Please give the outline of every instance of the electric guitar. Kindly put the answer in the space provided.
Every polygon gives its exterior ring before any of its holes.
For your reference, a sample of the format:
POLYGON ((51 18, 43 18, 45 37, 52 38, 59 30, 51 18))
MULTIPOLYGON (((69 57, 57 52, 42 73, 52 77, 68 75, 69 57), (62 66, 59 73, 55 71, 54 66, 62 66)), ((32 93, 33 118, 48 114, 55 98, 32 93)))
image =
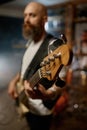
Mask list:
MULTIPOLYGON (((34 89, 35 85, 43 78, 47 78, 49 80, 55 80, 57 74, 58 77, 58 75, 61 70, 63 66, 67 66, 71 63, 73 55, 72 56, 72 51, 69 46, 68 44, 64 44, 60 46, 47 56, 42 60, 41 65, 41 66, 36 72, 29 80, 30 83, 32 88, 34 89)), ((28 100, 28 98, 25 93, 24 90, 22 83, 22 81, 20 81, 17 86, 16 89, 17 87, 18 96, 19 94, 18 100, 19 110, 18 108, 19 113, 23 115, 25 113, 29 111, 28 100)))

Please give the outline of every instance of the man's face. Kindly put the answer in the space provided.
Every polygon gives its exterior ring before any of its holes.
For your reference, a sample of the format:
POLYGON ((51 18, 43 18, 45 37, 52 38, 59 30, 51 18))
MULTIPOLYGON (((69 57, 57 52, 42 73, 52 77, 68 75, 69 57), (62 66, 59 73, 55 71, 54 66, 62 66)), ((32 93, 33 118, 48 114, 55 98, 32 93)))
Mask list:
POLYGON ((38 6, 30 5, 29 5, 25 8, 24 15, 24 20, 23 29, 23 33, 24 37, 28 39, 30 37, 40 36, 38 35, 41 33, 44 26, 44 23, 43 16, 42 16, 40 11, 39 10, 38 6))

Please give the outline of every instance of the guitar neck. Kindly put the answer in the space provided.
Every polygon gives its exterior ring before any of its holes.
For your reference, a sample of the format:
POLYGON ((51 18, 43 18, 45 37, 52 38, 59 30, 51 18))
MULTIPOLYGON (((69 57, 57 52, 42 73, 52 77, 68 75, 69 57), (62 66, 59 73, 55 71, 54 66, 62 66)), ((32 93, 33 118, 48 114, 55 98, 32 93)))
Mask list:
POLYGON ((40 70, 39 68, 37 72, 36 70, 36 72, 29 80, 30 83, 32 88, 34 88, 35 85, 39 82, 42 77, 40 71, 40 70))

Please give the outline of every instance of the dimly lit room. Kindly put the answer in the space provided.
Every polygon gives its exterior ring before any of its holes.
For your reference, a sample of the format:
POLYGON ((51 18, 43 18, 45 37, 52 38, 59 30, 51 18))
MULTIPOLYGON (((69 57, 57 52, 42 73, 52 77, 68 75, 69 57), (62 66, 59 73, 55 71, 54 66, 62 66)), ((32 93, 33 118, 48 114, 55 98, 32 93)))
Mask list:
POLYGON ((0 0, 0 130, 57 130, 87 130, 87 0, 0 0), (51 124, 48 120, 48 117, 51 121, 51 124), (14 90, 11 88, 15 85, 14 90), (34 120, 32 114, 35 115, 34 120), (51 126, 48 129, 48 124, 51 126), (32 124, 32 128, 30 124, 32 124), (30 122, 27 121, 30 120, 30 122))

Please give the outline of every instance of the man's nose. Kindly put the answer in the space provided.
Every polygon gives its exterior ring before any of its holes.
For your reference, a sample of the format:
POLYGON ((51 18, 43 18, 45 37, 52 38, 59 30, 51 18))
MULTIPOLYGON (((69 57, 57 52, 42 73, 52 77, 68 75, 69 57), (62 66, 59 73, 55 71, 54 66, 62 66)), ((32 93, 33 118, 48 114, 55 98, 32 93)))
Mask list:
POLYGON ((26 23, 29 23, 29 16, 27 15, 24 19, 25 24, 26 23))

